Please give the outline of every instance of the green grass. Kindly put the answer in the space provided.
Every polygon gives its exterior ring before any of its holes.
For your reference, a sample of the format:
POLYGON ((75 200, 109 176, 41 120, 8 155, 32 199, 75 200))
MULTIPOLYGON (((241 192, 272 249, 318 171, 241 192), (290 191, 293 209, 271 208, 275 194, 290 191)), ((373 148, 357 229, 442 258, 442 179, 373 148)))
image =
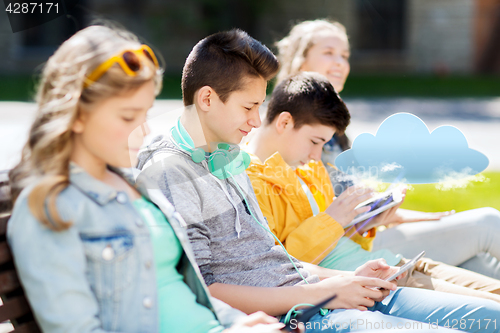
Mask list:
MULTIPOLYGON (((37 79, 35 76, 23 75, 10 76, 0 75, 0 101, 34 101, 35 87, 37 79)), ((164 75, 163 88, 159 96, 162 99, 182 99, 181 86, 181 77, 176 75, 164 75)))
MULTIPOLYGON (((342 97, 460 97, 500 97, 500 76, 447 76, 443 77, 433 76, 397 75, 357 75, 353 74, 348 78, 345 88, 342 92, 342 97)), ((10 76, 0 75, 0 101, 31 101, 34 94, 34 77, 27 75, 10 76)), ((163 89, 159 98, 180 99, 181 95, 180 83, 181 79, 180 75, 167 74, 164 78, 163 89)), ((272 88, 272 83, 268 88, 268 94, 272 88)))
POLYGON ((445 191, 437 189, 434 184, 416 185, 412 185, 413 189, 408 191, 404 202, 401 208, 423 211, 433 212, 446 211, 454 209, 458 212, 483 207, 492 207, 500 210, 500 172, 486 172, 481 174, 486 179, 481 182, 472 182, 465 188, 458 188, 445 191))
POLYGON ((35 78, 32 76, 25 76, 0 76, 0 101, 32 101, 34 97, 35 87, 35 78))
POLYGON ((165 75, 163 81, 163 87, 161 92, 158 98, 163 99, 181 99, 182 97, 181 82, 181 76, 169 75, 165 75))
POLYGON ((342 97, 397 97, 401 96, 408 97, 489 97, 500 96, 500 76, 446 76, 442 77, 436 76, 414 76, 406 75, 368 76, 354 75, 349 76, 344 89, 341 93, 342 97))

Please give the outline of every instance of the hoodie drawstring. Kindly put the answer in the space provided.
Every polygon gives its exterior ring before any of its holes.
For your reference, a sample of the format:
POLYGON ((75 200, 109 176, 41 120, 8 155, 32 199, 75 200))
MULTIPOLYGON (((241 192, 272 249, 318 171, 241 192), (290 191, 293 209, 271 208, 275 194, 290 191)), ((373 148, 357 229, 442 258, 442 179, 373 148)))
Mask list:
MULTIPOLYGON (((209 173, 217 182, 220 186, 227 198, 234 208, 236 212, 235 224, 235 228, 237 235, 238 238, 240 238, 241 228, 240 218, 236 203, 234 201, 227 190, 227 189, 221 181, 221 180, 209 172, 209 173)), ((202 163, 208 170, 208 164, 206 160, 202 161, 202 163)))

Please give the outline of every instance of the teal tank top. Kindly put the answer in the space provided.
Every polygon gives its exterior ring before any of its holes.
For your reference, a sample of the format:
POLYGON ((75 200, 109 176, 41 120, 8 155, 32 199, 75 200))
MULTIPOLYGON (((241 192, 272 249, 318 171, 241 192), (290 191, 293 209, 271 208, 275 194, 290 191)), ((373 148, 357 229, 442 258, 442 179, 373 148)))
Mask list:
POLYGON ((142 197, 132 202, 150 229, 154 253, 157 280, 160 332, 193 333, 216 333, 224 330, 211 310, 196 302, 195 294, 191 290, 183 281, 183 276, 177 271, 176 267, 183 253, 183 249, 173 230, 165 216, 154 204, 142 197))

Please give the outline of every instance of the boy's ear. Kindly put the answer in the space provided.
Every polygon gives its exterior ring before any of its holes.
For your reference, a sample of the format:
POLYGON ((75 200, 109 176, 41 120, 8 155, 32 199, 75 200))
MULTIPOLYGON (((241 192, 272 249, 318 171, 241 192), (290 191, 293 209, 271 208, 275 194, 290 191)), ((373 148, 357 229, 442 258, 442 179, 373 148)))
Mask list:
POLYGON ((284 111, 280 113, 276 119, 276 121, 275 126, 278 133, 278 134, 282 134, 285 130, 289 128, 293 128, 294 126, 293 118, 289 112, 285 111, 284 111))
POLYGON ((215 96, 215 91, 209 86, 204 86, 198 90, 196 94, 196 101, 198 105, 199 108, 203 111, 209 111, 210 107, 212 104, 213 99, 215 96))

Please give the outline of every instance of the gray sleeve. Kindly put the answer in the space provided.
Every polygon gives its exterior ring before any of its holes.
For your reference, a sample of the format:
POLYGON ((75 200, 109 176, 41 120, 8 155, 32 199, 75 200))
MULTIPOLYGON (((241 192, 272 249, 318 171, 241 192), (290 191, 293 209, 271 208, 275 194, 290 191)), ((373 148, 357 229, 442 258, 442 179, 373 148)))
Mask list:
POLYGON ((199 194, 201 192, 196 188, 200 185, 195 181, 198 176, 190 172, 189 167, 183 159, 175 156, 157 161, 143 170, 144 175, 151 178, 159 187, 162 192, 172 204, 187 224, 187 232, 195 258, 206 284, 209 286, 215 282, 211 268, 212 254, 211 256, 210 241, 211 237, 209 228, 205 225, 202 214, 203 204, 199 194))

